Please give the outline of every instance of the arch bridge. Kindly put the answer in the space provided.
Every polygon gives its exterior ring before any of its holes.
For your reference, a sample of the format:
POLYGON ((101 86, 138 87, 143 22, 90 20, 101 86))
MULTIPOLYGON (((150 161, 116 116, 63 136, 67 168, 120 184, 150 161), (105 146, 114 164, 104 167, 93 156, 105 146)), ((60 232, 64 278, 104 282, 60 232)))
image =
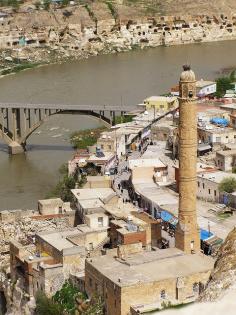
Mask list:
POLYGON ((52 115, 59 114, 76 114, 93 116, 102 121, 107 125, 111 125, 115 124, 115 117, 119 115, 123 116, 124 114, 136 109, 137 109, 137 106, 123 106, 101 105, 79 105, 57 104, 32 104, 10 103, 0 103, 0 136, 7 145, 8 145, 10 154, 15 154, 24 152, 27 138, 39 127, 41 126, 46 119, 52 115))

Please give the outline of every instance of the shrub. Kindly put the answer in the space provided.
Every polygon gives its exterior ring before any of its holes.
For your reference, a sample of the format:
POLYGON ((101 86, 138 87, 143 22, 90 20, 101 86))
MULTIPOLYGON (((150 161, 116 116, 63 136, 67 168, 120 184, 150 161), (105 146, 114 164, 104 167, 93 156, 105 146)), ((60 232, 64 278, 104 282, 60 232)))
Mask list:
POLYGON ((220 182, 219 186, 219 190, 222 192, 232 193, 233 192, 236 190, 236 180, 233 176, 225 178, 220 182))

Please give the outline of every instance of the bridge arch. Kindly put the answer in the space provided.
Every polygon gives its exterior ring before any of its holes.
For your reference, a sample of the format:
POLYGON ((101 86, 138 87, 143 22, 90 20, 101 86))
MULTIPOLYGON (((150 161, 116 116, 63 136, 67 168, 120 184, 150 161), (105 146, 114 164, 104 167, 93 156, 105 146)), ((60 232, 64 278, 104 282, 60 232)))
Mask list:
POLYGON ((33 132, 37 130, 39 127, 43 125, 47 118, 53 116, 53 115, 62 114, 81 115, 89 116, 95 118, 100 121, 102 122, 108 127, 112 126, 112 123, 109 118, 108 118, 101 114, 101 115, 95 112, 91 111, 81 111, 79 110, 77 111, 62 110, 52 113, 45 117, 37 123, 32 126, 25 136, 19 139, 20 141, 18 142, 19 144, 24 146, 25 147, 27 139, 31 136, 33 132))

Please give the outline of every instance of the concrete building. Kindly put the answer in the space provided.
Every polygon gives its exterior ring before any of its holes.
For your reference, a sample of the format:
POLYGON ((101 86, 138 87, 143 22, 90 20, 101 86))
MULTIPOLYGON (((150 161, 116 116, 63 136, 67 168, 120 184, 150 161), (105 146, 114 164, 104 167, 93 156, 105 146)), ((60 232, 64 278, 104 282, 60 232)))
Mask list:
POLYGON ((105 314, 110 315, 117 315, 138 314, 147 311, 152 311, 162 307, 163 302, 174 304, 188 303, 196 300, 207 282, 214 263, 212 259, 201 254, 185 254, 176 248, 146 252, 143 252, 139 244, 125 245, 119 247, 115 255, 110 254, 96 258, 86 260, 85 277, 85 285, 86 291, 90 297, 97 295, 101 295, 105 303, 105 314))
POLYGON ((160 159, 156 158, 153 159, 149 158, 140 158, 133 160, 129 160, 129 168, 131 171, 131 180, 133 184, 137 183, 146 182, 147 178, 149 180, 153 180, 159 185, 167 185, 168 166, 165 165, 160 159))
POLYGON ((228 172, 228 171, 232 172, 232 168, 236 166, 236 151, 235 149, 233 150, 225 150, 217 151, 216 153, 216 157, 215 159, 217 167, 221 170, 224 171, 228 172))
POLYGON ((147 111, 148 110, 152 108, 157 111, 161 111, 166 112, 178 106, 178 102, 177 97, 173 97, 157 96, 152 96, 144 100, 144 102, 143 102, 146 107, 147 111))

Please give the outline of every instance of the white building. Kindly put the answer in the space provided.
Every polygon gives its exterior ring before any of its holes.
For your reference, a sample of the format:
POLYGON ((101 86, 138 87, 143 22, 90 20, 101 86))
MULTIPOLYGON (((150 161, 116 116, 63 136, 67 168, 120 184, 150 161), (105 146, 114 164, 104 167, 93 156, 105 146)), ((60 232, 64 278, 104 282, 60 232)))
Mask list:
POLYGON ((201 80, 196 82, 197 94, 198 97, 202 97, 210 95, 215 93, 216 91, 216 82, 212 81, 206 81, 202 79, 201 80))

